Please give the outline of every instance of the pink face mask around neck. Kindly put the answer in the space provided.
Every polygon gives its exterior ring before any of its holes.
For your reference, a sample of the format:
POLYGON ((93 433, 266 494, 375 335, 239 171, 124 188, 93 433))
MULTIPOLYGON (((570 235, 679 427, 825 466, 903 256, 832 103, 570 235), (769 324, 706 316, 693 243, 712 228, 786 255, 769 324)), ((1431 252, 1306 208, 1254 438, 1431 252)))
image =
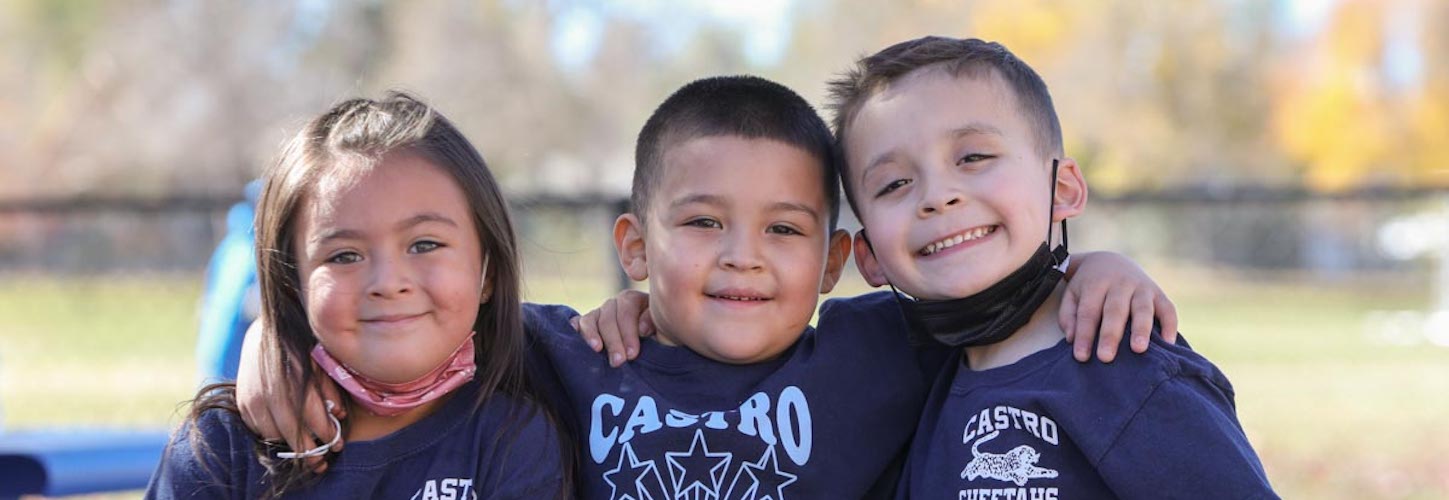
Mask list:
POLYGON ((461 386, 471 380, 476 371, 473 333, 437 368, 412 381, 394 384, 377 381, 366 377, 339 362, 328 353, 319 342, 311 352, 311 356, 325 371, 335 381, 352 396, 353 400, 375 415, 387 417, 400 414, 434 400, 461 386))

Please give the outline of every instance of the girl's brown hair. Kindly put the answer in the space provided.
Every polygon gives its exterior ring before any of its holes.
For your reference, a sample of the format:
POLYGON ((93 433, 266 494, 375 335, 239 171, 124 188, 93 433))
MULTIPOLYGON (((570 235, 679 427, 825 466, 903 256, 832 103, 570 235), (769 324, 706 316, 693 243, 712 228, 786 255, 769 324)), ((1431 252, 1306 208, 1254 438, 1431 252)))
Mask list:
MULTIPOLYGON (((537 404, 545 403, 532 390, 523 369, 527 339, 522 321, 520 270, 515 234, 504 197, 481 155, 449 120, 414 97, 393 91, 380 100, 354 99, 342 102, 311 121, 286 144, 278 160, 266 171, 255 222, 257 263, 264 329, 261 370, 264 376, 290 388, 295 421, 303 422, 305 388, 317 382, 317 373, 297 367, 310 366, 309 351, 317 344, 307 318, 296 258, 294 232, 296 215, 320 178, 339 173, 337 166, 373 165, 388 153, 403 151, 420 155, 447 172, 464 193, 480 238, 482 256, 488 256, 486 274, 494 282, 490 300, 481 306, 474 324, 478 390, 476 405, 481 405, 498 391, 537 404)), ((280 460, 259 446, 260 459, 269 471, 269 493, 275 495, 310 481, 313 475, 300 460, 280 460)), ((192 410, 193 421, 208 408, 234 409, 234 389, 202 392, 192 410)), ((513 415, 515 424, 529 415, 513 415)), ((564 463, 571 462, 572 453, 565 453, 564 463)), ((539 406, 555 422, 551 411, 539 406)))

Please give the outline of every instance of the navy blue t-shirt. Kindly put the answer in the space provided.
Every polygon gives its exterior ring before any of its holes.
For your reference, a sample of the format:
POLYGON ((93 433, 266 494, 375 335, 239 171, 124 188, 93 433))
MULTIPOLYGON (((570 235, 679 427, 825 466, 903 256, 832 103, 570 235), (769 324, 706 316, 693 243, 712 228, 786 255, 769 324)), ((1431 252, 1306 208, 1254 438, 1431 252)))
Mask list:
POLYGON ((915 350, 905 342, 905 323, 888 295, 874 294, 853 299, 828 301, 822 306, 816 329, 807 329, 792 347, 772 361, 737 366, 710 360, 682 347, 670 347, 645 339, 638 359, 619 368, 609 368, 604 354, 593 352, 567 321, 577 313, 565 306, 525 306, 525 322, 535 335, 540 363, 556 375, 558 406, 573 409, 572 424, 579 446, 578 492, 583 499, 805 499, 886 497, 894 486, 898 471, 933 374, 923 372, 915 350))
POLYGON ((1275 498, 1258 456, 1248 442, 1236 416, 1233 389, 1221 370, 1186 346, 1169 344, 1154 334, 1151 348, 1142 355, 1120 355, 1113 364, 1076 362, 1066 341, 1005 366, 972 372, 962 359, 945 367, 933 388, 913 444, 898 498, 935 499, 1209 498, 1214 499, 1275 498))
MULTIPOLYGON (((499 393, 474 412, 477 382, 464 385, 436 412, 407 427, 382 438, 364 442, 348 442, 316 484, 286 493, 289 498, 352 498, 457 499, 546 499, 560 496, 564 466, 560 458, 559 435, 540 410, 499 393)), ((265 472, 253 451, 256 437, 249 432, 238 415, 217 408, 206 412, 196 421, 185 424, 176 433, 147 489, 147 499, 259 498, 266 491, 265 472), (204 448, 189 438, 193 424, 200 429, 204 448)))

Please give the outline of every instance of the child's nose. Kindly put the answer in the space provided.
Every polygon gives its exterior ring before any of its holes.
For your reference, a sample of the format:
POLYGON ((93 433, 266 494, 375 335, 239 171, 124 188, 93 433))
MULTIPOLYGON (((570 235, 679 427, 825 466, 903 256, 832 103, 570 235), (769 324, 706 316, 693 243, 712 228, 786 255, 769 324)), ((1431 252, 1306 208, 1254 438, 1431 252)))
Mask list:
POLYGON ((396 259, 379 258, 373 260, 373 278, 369 284, 367 292, 369 296, 376 298, 386 298, 409 293, 416 287, 411 275, 411 271, 406 264, 396 259))
POLYGON ((722 245, 719 261, 721 267, 732 270, 755 270, 763 268, 763 260, 759 253, 759 240, 751 235, 737 233, 732 237, 726 238, 722 245))
POLYGON ((952 190, 941 190, 937 191, 927 191, 918 207, 918 216, 927 216, 936 214, 962 203, 964 199, 962 195, 958 191, 952 190))

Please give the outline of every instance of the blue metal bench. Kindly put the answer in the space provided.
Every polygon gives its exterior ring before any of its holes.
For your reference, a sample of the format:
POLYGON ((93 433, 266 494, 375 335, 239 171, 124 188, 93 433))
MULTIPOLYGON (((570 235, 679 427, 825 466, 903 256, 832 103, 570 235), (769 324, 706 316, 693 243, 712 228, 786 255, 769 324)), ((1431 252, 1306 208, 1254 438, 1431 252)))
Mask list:
POLYGON ((21 495, 39 495, 54 496, 139 489, 144 488, 157 465, 168 440, 168 430, 132 430, 85 428, 19 431, 0 433, 0 499, 17 498, 21 495))

